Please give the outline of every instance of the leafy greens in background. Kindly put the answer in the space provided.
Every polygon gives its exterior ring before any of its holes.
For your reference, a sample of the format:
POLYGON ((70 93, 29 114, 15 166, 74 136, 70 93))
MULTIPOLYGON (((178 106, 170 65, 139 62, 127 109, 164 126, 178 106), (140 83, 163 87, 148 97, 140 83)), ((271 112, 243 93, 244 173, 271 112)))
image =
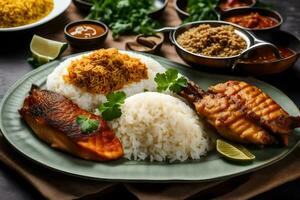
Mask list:
POLYGON ((189 14, 189 16, 184 22, 198 21, 201 20, 216 20, 218 19, 217 14, 215 10, 216 5, 217 7, 218 1, 219 0, 188 0, 188 3, 187 10, 189 14))
POLYGON ((93 5, 87 18, 101 21, 107 24, 110 28, 113 34, 113 37, 118 37, 119 35, 132 33, 137 34, 141 33, 144 34, 150 34, 154 32, 154 29, 159 27, 158 22, 149 17, 149 13, 153 8, 154 0, 92 0, 93 5))

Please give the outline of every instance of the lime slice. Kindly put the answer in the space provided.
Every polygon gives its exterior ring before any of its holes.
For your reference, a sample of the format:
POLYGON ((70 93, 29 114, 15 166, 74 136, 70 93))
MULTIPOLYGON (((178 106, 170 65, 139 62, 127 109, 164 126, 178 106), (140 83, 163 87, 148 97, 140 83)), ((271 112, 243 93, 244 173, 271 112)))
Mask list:
POLYGON ((222 140, 218 139, 217 142, 217 147, 216 147, 218 152, 225 157, 234 160, 247 161, 254 160, 255 158, 255 156, 244 147, 242 145, 234 144, 235 145, 226 142, 222 140))
POLYGON ((40 65, 43 64, 47 63, 57 58, 67 47, 68 46, 67 43, 59 42, 52 40, 47 39, 36 35, 34 35, 31 41, 30 46, 30 51, 31 49, 33 59, 39 63, 40 65))

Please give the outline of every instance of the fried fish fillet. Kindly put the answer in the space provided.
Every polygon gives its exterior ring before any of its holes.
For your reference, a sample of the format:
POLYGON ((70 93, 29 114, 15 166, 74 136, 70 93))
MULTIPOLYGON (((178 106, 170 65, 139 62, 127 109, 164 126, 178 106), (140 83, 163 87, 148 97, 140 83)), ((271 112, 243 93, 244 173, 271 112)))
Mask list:
POLYGON ((102 118, 80 108, 70 100, 63 96, 57 93, 45 90, 40 90, 37 86, 33 86, 28 96, 24 101, 23 107, 18 111, 22 117, 40 139, 48 143, 54 148, 60 149, 87 160, 96 160, 98 161, 113 160, 117 159, 123 156, 123 149, 120 141, 102 118), (98 129, 91 133, 87 134, 82 132, 80 126, 75 122, 78 115, 83 115, 98 121, 99 125, 98 129))
POLYGON ((197 85, 190 81, 185 89, 179 94, 186 99, 192 104, 199 115, 205 117, 210 124, 216 128, 220 135, 227 139, 241 143, 248 143, 260 145, 267 145, 275 143, 275 138, 260 126, 256 124, 252 121, 248 119, 237 104, 225 95, 221 94, 211 94, 200 89, 197 85))
POLYGON ((227 96, 238 105, 239 105, 249 118, 251 118, 255 121, 260 125, 273 133, 281 138, 283 143, 286 145, 288 144, 288 138, 293 129, 300 126, 300 117, 295 117, 291 116, 285 111, 270 97, 257 87, 241 81, 230 81, 218 84, 210 87, 208 91, 217 94, 223 94, 227 96))

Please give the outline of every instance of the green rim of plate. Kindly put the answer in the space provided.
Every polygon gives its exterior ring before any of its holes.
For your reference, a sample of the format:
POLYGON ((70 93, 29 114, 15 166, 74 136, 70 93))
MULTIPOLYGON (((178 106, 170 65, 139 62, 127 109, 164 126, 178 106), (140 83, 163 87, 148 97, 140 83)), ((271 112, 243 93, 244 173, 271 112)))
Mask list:
MULTIPOLYGON (((263 149, 253 148, 249 149, 256 157, 255 161, 248 163, 238 163, 225 160, 218 155, 216 151, 212 151, 205 157, 196 161, 189 161, 181 163, 164 163, 141 161, 130 161, 123 159, 116 161, 102 163, 84 160, 54 149, 49 146, 35 137, 31 130, 21 119, 17 111, 22 105, 24 98, 27 94, 32 83, 40 86, 44 86, 47 75, 63 60, 76 55, 72 55, 61 60, 52 62, 42 66, 28 73, 10 87, 6 94, 1 101, 0 114, 0 127, 5 138, 14 148, 26 157, 44 166, 56 171, 71 175, 89 179, 124 182, 203 182, 224 179, 254 171, 270 165, 280 160, 285 157, 296 148, 300 140, 300 129, 295 129, 288 146, 280 148, 272 147, 267 147, 263 149)), ((291 115, 300 115, 298 108, 283 92, 268 84, 250 77, 236 77, 202 72, 191 68, 185 65, 173 62, 167 59, 158 56, 148 55, 153 58, 166 68, 173 67, 178 69, 182 73, 205 89, 210 85, 215 83, 233 79, 246 81, 259 87, 273 98, 291 115)))

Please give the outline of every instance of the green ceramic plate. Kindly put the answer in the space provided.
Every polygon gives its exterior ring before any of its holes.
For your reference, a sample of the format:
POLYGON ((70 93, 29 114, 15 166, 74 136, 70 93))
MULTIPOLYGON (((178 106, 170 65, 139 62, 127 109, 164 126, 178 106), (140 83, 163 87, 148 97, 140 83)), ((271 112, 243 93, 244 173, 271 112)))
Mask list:
MULTIPOLYGON (((27 157, 41 164, 50 168, 61 172, 86 178, 114 181, 148 181, 153 182, 186 181, 208 181, 231 177, 259 169, 275 162, 283 158, 291 152, 298 144, 300 137, 300 129, 295 130, 293 135, 291 136, 289 146, 281 148, 269 147, 262 149, 251 149, 256 158, 253 162, 245 164, 229 162, 219 157, 215 150, 211 152, 203 159, 198 161, 190 161, 182 163, 172 163, 174 164, 127 161, 126 159, 104 163, 88 161, 74 157, 66 153, 51 148, 46 144, 36 138, 30 128, 21 120, 17 110, 21 107, 24 99, 33 83, 43 87, 47 76, 61 61, 54 61, 39 68, 29 73, 19 80, 11 87, 2 101, 0 113, 0 121, 1 129, 5 137, 10 144, 27 157)), ((198 83, 201 87, 206 89, 209 85, 224 81, 235 79, 242 79, 257 86, 274 98, 290 115, 300 115, 299 111, 293 102, 287 96, 277 89, 263 82, 250 78, 241 78, 204 73, 170 61, 161 57, 153 56, 153 58, 160 62, 165 67, 176 67, 182 73, 194 81, 198 83)))

